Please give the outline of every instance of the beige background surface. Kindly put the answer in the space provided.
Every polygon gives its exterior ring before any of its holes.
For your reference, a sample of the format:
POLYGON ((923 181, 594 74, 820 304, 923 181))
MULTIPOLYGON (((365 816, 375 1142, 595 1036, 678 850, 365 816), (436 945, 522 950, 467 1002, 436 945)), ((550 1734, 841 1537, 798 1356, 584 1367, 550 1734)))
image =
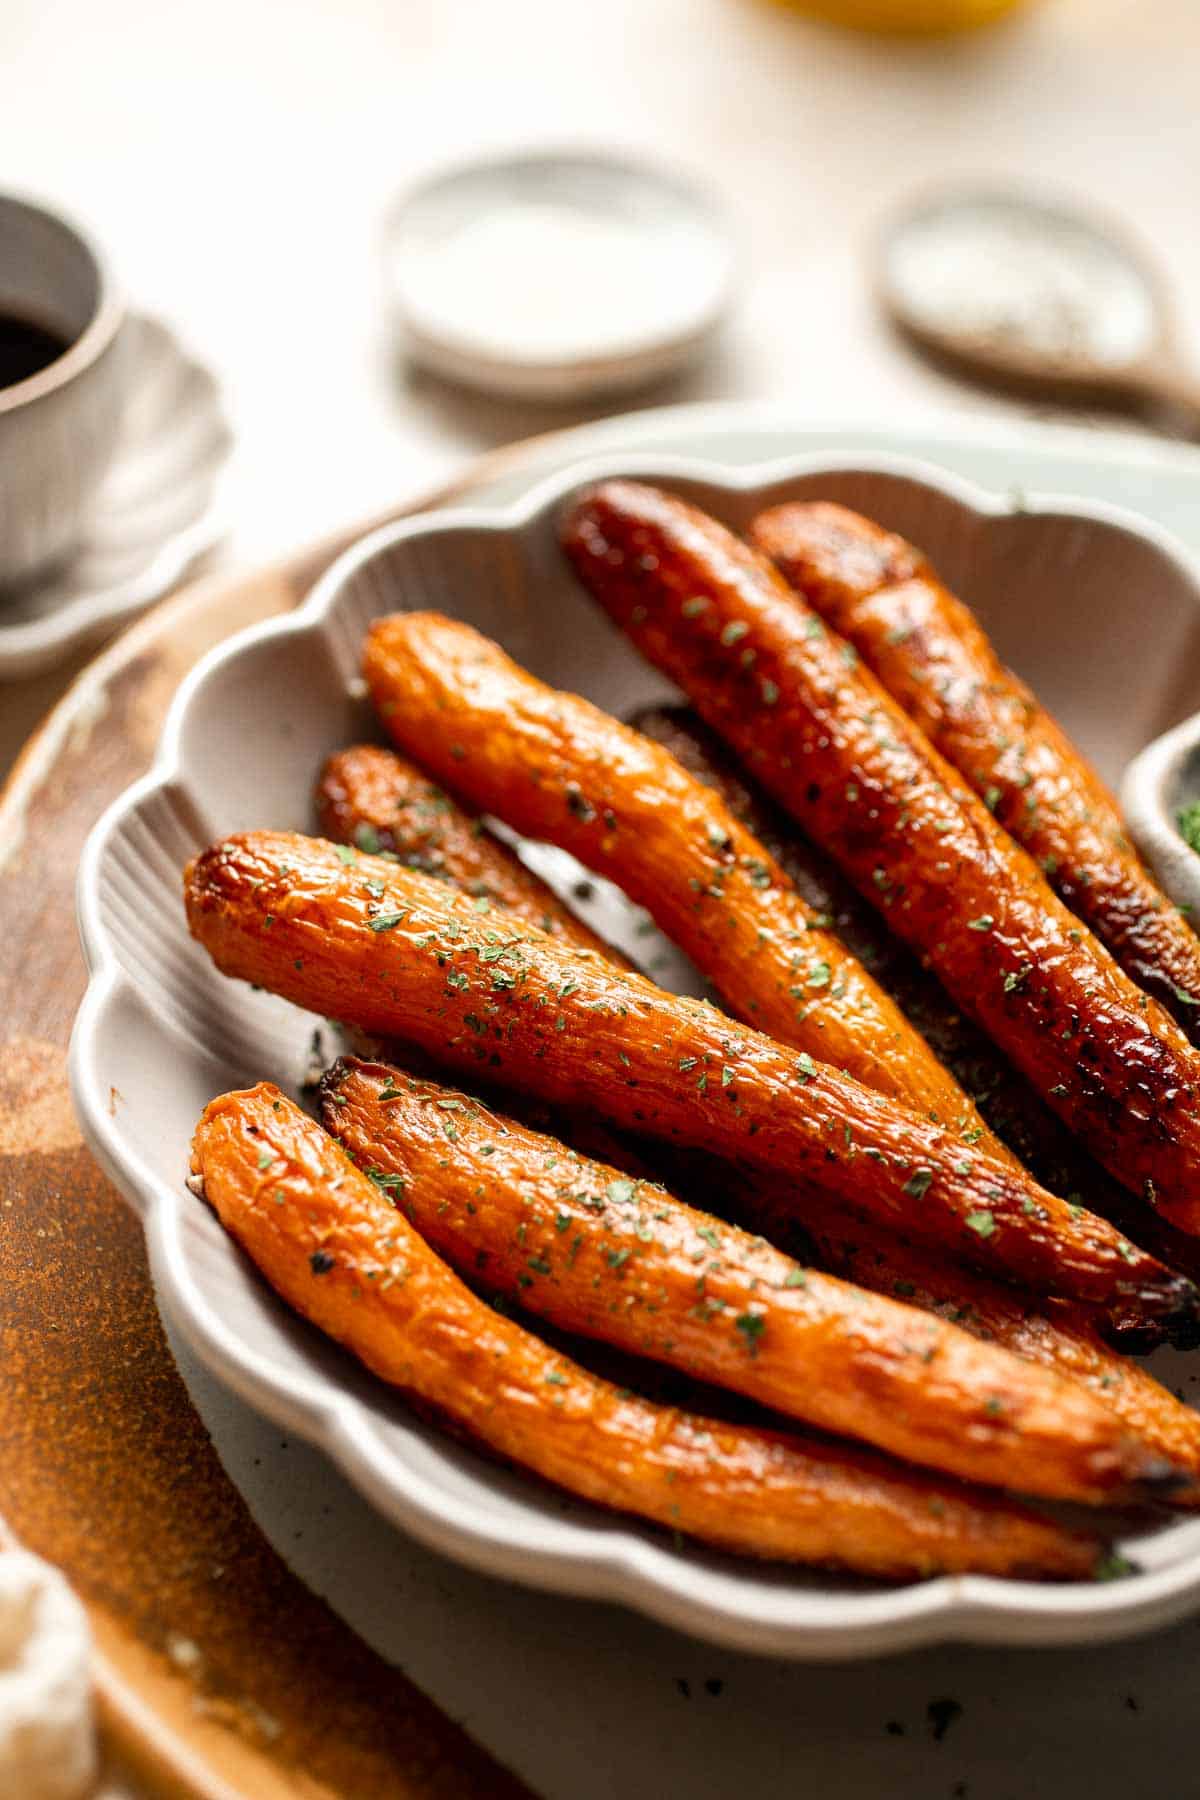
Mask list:
MULTIPOLYGON (((165 5, 136 0, 7 0, 0 9, 0 170, 5 181, 71 204, 104 233, 138 303, 166 313, 225 374, 242 440, 233 559, 257 559, 434 482, 475 451, 578 416, 472 401, 402 372, 386 327, 378 249, 379 215, 394 189, 445 158, 537 140, 587 140, 665 153, 711 177, 743 222, 748 260, 745 300, 719 356, 662 398, 786 399, 813 420, 907 421, 983 404, 919 368, 876 324, 862 282, 863 249, 889 201, 944 174, 1018 175, 1090 196, 1127 217, 1164 257, 1200 347, 1200 241, 1194 214, 1200 158, 1200 7, 1188 0, 1048 0, 1008 27, 974 39, 915 48, 849 39, 746 0, 224 0, 165 5)), ((940 1653, 857 1670, 793 1671, 701 1649, 609 1609, 550 1604, 450 1570, 435 1557, 396 1542, 385 1572, 410 1627, 410 1671, 483 1739, 554 1796, 732 1792, 1101 1799, 1137 1781, 1142 1791, 1198 1792, 1184 1734, 1194 1625, 1146 1645, 1070 1657, 940 1653), (937 1743, 925 1708, 946 1693, 964 1699, 964 1717, 937 1743), (575 1689, 574 1705, 549 1705, 555 1681, 575 1689)), ((66 672, 25 691, 0 690, 0 765, 66 672)), ((295 1532, 319 1530, 323 1471, 295 1448, 295 1532)), ((258 1423, 246 1414, 244 1462, 251 1463, 258 1423)))
MULTIPOLYGON (((253 559, 383 506, 447 473, 465 454, 579 415, 472 400, 402 372, 387 327, 378 234, 382 209, 396 189, 446 159, 531 141, 592 141, 665 154, 710 177, 741 221, 748 260, 744 304, 721 352, 665 398, 787 398, 816 420, 907 416, 989 404, 924 371, 876 323, 861 274, 873 224, 896 197, 947 174, 1014 175, 1093 198, 1127 217, 1163 255, 1200 343, 1200 241, 1193 214, 1200 155, 1200 9, 1190 0, 1044 0, 1000 29, 958 40, 903 45, 845 36, 756 0, 183 0, 6 0, 0 11, 0 170, 5 181, 71 204, 104 233, 138 303, 166 313, 226 376, 243 446, 233 557, 253 559)), ((0 688, 0 765, 61 684, 53 675, 20 692, 0 688)))

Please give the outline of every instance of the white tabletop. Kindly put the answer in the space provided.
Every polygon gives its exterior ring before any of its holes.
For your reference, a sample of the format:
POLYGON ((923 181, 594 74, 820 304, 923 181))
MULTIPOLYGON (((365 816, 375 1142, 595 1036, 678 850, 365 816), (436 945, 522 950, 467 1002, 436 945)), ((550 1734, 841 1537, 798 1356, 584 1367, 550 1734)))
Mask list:
MULTIPOLYGON (((380 508, 441 478, 473 452, 582 415, 473 400, 403 372, 394 355, 383 310, 377 228, 394 190, 444 159, 531 142, 594 142, 664 154, 712 179, 744 225, 749 268, 744 303, 719 355, 655 399, 772 398, 813 419, 927 424, 961 409, 1002 411, 922 369, 877 324, 862 279, 864 245, 888 202, 946 174, 1016 177, 1066 188, 1126 216, 1162 257, 1200 351, 1200 240, 1194 214, 1200 154, 1200 6, 1185 0, 1046 0, 1012 25, 968 40, 904 46, 844 37, 745 0, 211 0, 191 6, 124 0, 6 0, 0 11, 0 169, 4 183, 41 192, 88 217, 108 241, 137 304, 166 314, 226 376, 242 444, 232 559, 254 560, 380 508)), ((1185 1791, 1191 1656, 1200 1624, 1133 1646, 1083 1653, 939 1652, 839 1670, 789 1669, 706 1649, 610 1609, 548 1602, 461 1572, 387 1533, 354 1501, 343 1514, 345 1605, 457 1717, 554 1800, 626 1793, 889 1796, 1106 1800, 1161 1766, 1163 1784, 1185 1791), (928 1705, 946 1697, 965 1707, 938 1742, 928 1705)), ((325 1472, 295 1444, 290 1522, 272 1520, 272 1535, 304 1571, 304 1544, 320 1533, 325 1472)), ((234 1475, 249 1478, 257 1420, 238 1423, 203 1375, 186 1368, 234 1475)), ((0 699, 0 763, 66 675, 0 699)))
MULTIPOLYGON (((263 0, 165 6, 146 0, 6 0, 0 11, 0 177, 72 207, 103 234, 137 304, 163 312, 226 377, 242 444, 233 558, 255 560, 425 488, 473 452, 588 415, 473 399, 405 371, 396 356, 383 299, 379 222, 389 196, 430 168, 480 152, 532 143, 592 142, 663 155, 706 176, 724 195, 743 228, 748 271, 744 302, 719 354, 650 401, 748 397, 791 401, 814 418, 921 419, 954 410, 1004 410, 921 367, 876 320, 863 277, 864 251, 888 203, 946 175, 1020 178, 1097 200, 1132 222, 1163 259, 1200 347, 1200 239, 1192 220, 1200 125, 1194 94, 1200 17, 1193 0, 1045 0, 1001 28, 955 40, 892 43, 841 34, 755 0, 263 0)), ((82 659, 0 697, 0 769, 82 659)))

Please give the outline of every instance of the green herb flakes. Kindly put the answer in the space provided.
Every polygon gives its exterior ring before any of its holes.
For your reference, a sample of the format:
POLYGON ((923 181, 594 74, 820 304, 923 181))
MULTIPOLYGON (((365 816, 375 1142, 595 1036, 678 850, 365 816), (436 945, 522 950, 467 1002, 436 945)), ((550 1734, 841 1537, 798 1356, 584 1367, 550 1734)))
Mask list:
POLYGON ((381 913, 368 920, 369 929, 375 934, 393 929, 402 923, 407 915, 407 909, 397 911, 381 913))
POLYGON ((746 1312, 737 1316, 735 1326, 745 1339, 751 1357, 756 1356, 766 1328, 766 1320, 762 1314, 746 1312))

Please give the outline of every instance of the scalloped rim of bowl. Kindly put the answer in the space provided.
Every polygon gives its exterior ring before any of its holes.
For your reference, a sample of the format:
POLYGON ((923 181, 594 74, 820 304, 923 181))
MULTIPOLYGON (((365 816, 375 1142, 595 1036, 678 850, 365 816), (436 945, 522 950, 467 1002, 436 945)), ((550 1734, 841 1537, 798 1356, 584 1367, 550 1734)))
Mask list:
POLYGON ((609 454, 586 459, 539 481, 511 507, 448 508, 378 529, 343 553, 294 613, 247 628, 210 652, 184 680, 172 703, 152 769, 106 809, 83 848, 77 889, 80 936, 91 976, 72 1033, 69 1068, 72 1092, 85 1136, 106 1172, 143 1219, 159 1299, 203 1363, 255 1409, 319 1446, 380 1512, 429 1546, 482 1571, 566 1594, 620 1602, 717 1644, 792 1658, 848 1659, 947 1641, 1055 1646, 1113 1640, 1174 1621, 1200 1605, 1200 1519, 1180 1521, 1152 1539, 1142 1571, 1114 1583, 1065 1587, 977 1576, 940 1577, 902 1587, 826 1590, 789 1585, 774 1564, 757 1580, 755 1565, 712 1557, 700 1547, 674 1550, 647 1528, 586 1508, 581 1521, 553 1512, 554 1490, 536 1536, 488 1506, 489 1467, 480 1464, 477 1494, 466 1500, 447 1494, 380 1444, 365 1406, 318 1370, 298 1368, 284 1378, 247 1344, 199 1288, 179 1230, 186 1190, 161 1179, 109 1111, 109 1090, 98 1067, 107 1014, 125 991, 134 991, 103 922, 99 881, 113 841, 145 804, 161 794, 187 799, 181 742, 191 706, 250 647, 307 634, 320 639, 352 578, 382 552, 410 538, 463 530, 503 536, 525 532, 588 482, 617 475, 718 488, 732 495, 785 487, 800 476, 854 472, 894 476, 932 490, 978 521, 1022 512, 1054 515, 1131 532, 1164 557, 1200 599, 1198 566, 1167 533, 1122 508, 1043 495, 1023 498, 1021 506, 904 455, 860 457, 850 449, 735 467, 687 456, 609 454))

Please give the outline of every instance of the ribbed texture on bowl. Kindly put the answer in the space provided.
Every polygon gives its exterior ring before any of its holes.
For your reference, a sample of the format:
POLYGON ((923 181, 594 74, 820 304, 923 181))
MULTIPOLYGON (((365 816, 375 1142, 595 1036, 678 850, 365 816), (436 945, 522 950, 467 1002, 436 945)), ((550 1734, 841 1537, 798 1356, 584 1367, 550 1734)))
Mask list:
MULTIPOLYGON (((669 692, 577 588, 556 547, 555 522, 572 491, 603 474, 639 474, 686 493, 737 526, 760 507, 792 495, 825 495, 861 509, 921 543, 948 578, 975 602, 1000 645, 1112 777, 1148 736, 1200 703, 1200 594, 1190 567, 1163 536, 1105 509, 1050 506, 1017 511, 918 465, 822 466, 810 461, 739 471, 684 460, 623 461, 579 467, 538 487, 513 511, 434 514, 385 529, 344 555, 296 615, 252 628, 204 660, 177 696, 154 770, 111 809, 89 839, 79 877, 80 928, 93 974, 71 1047, 75 1099, 90 1143, 143 1216, 162 1300, 199 1353, 244 1399, 321 1445, 382 1512, 442 1551, 494 1573, 567 1592, 617 1599, 717 1641, 790 1656, 847 1657, 947 1638, 1034 1644, 1093 1641, 1142 1629, 1184 1613, 1200 1596, 1200 1521, 1176 1525, 1132 1546, 1146 1572, 1129 1581, 1071 1590, 968 1577, 891 1589, 669 1547, 662 1535, 604 1515, 494 1466, 411 1419, 400 1401, 276 1301, 184 1184, 189 1136, 203 1104, 218 1090, 266 1077, 294 1087, 309 1059, 313 1030, 332 1048, 328 1027, 280 1001, 223 980, 187 937, 179 891, 182 862, 217 834, 259 826, 311 828, 311 786, 323 756, 374 729, 356 695, 359 648, 368 621, 388 610, 435 607, 468 619, 551 683, 576 689, 619 714, 669 692)), ((600 884, 588 917, 645 958, 658 953, 620 897, 600 884)), ((539 865, 564 889, 578 870, 554 856, 539 865)), ((1173 1385, 1185 1380, 1186 1362, 1165 1355, 1158 1366, 1173 1385)), ((665 981, 688 979, 679 959, 654 971, 665 981)))

